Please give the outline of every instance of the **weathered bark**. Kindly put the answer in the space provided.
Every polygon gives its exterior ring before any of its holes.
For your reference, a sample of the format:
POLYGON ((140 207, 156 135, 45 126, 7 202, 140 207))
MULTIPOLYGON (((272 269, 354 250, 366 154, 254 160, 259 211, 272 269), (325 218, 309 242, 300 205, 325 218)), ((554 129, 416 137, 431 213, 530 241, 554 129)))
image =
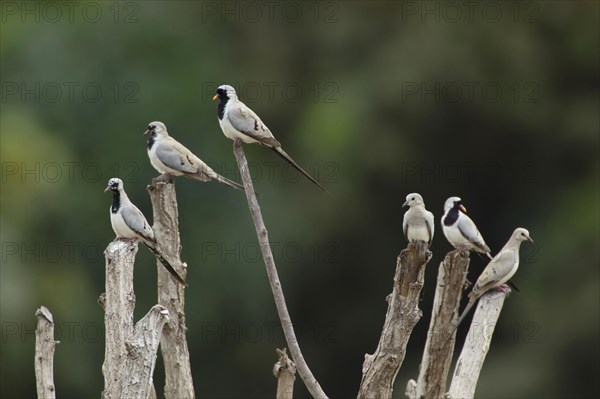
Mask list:
POLYGON ((455 250, 447 254, 438 271, 437 286, 435 293, 432 314, 429 327, 428 335, 420 367, 418 381, 410 380, 406 389, 407 396, 412 399, 425 398, 441 398, 445 392, 447 377, 451 364, 454 346, 455 330, 452 334, 452 343, 448 341, 452 326, 452 321, 456 319, 465 284, 469 263, 469 253, 455 250))
MULTIPOLYGON (((165 370, 165 398, 195 398, 189 352, 186 337, 187 330, 184 311, 185 301, 185 287, 175 282, 161 263, 157 260, 158 276, 158 303, 168 309, 171 320, 165 326, 161 341, 161 349, 165 370)), ((162 176, 154 179, 148 189, 151 198, 153 209, 153 229, 162 253, 169 261, 180 275, 185 279, 187 272, 187 265, 181 261, 180 254, 181 248, 178 221, 178 208, 174 183, 167 181, 162 176)))
POLYGON ((105 250, 106 264, 106 280, 105 285, 106 293, 101 296, 100 301, 105 311, 105 357, 102 369, 104 377, 104 390, 101 396, 106 399, 122 398, 126 362, 128 357, 126 343, 133 330, 133 318, 135 303, 135 295, 133 289, 133 275, 135 256, 138 249, 137 243, 128 243, 124 241, 112 241, 105 250))
POLYGON ((246 158, 240 141, 236 140, 233 146, 235 155, 242 179, 251 215, 253 219, 257 235, 277 310, 285 337, 293 359, 297 367, 298 373, 312 396, 320 399, 327 398, 327 396, 310 370, 302 354, 295 334, 290 316, 288 311, 269 242, 267 230, 264 223, 260 207, 257 201, 246 158))
POLYGON ((105 386, 101 396, 106 399, 127 398, 148 398, 152 389, 152 377, 157 355, 158 343, 162 334, 164 324, 169 320, 168 310, 156 304, 145 317, 136 324, 134 329, 133 320, 135 297, 133 290, 133 273, 135 257, 138 247, 137 243, 133 243, 117 240, 110 243, 105 251, 106 261, 106 293, 101 294, 99 302, 105 311, 105 327, 106 333, 105 360, 102 368, 105 381, 105 386))
POLYGON ((37 322, 35 352, 35 371, 37 390, 37 397, 40 399, 52 399, 56 397, 53 372, 53 366, 54 354, 56 346, 60 342, 54 340, 54 328, 53 315, 45 306, 41 306, 36 312, 37 322))
POLYGON ((293 361, 287 356, 286 349, 276 349, 280 359, 275 364, 273 370, 273 374, 278 381, 276 399, 293 399, 293 393, 296 371, 296 367, 293 361))
POLYGON ((153 389, 152 378, 156 362, 158 348, 164 325, 169 321, 169 314, 167 309, 160 305, 155 305, 136 325, 133 334, 128 340, 127 345, 128 355, 125 369, 128 377, 124 381, 122 396, 124 398, 149 398, 153 389))
POLYGON ((481 297, 474 315, 472 323, 460 356, 456 364, 454 374, 448 395, 451 398, 461 399, 466 398, 473 398, 480 372, 491 343, 491 339, 499 316, 503 306, 506 295, 501 290, 491 290, 481 297))
POLYGON ((424 284, 424 276, 425 266, 431 258, 431 252, 427 250, 426 242, 417 241, 409 244, 398 257, 392 294, 388 298, 388 308, 381 336, 374 354, 365 354, 365 359, 362 371, 363 375, 359 391, 358 398, 366 398, 379 399, 392 397, 393 384, 405 356, 407 343, 416 324, 422 316, 422 312, 418 307, 421 290, 424 284))

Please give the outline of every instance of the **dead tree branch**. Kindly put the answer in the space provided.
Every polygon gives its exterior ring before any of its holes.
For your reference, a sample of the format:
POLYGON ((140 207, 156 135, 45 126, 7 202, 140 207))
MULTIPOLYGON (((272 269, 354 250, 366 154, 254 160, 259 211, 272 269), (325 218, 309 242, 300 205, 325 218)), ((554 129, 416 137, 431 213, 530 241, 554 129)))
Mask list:
POLYGON ((55 349, 59 342, 54 340, 54 328, 53 315, 45 306, 41 306, 36 312, 37 322, 35 352, 35 371, 37 390, 37 397, 41 399, 52 399, 56 397, 53 372, 53 362, 55 349))
POLYGON ((106 263, 106 292, 100 296, 99 302, 105 311, 105 328, 106 332, 105 357, 102 369, 105 381, 105 386, 101 397, 106 399, 127 398, 148 398, 152 389, 152 375, 156 361, 158 345, 163 329, 164 324, 169 320, 168 310, 162 306, 157 305, 153 307, 147 315, 134 326, 133 319, 135 304, 135 295, 133 289, 133 273, 135 257, 138 247, 137 243, 130 243, 119 240, 110 243, 105 251, 106 263))
MULTIPOLYGON (((441 398, 445 392, 447 376, 451 365, 454 343, 448 341, 452 321, 456 319, 459 306, 464 289, 469 263, 469 253, 456 250, 448 253, 438 270, 437 286, 435 293, 432 314, 429 327, 428 335, 421 363, 417 382, 410 380, 406 389, 407 396, 412 399, 423 398, 441 398)), ((454 341, 455 331, 451 336, 454 341)))
POLYGON ((123 398, 148 398, 153 388, 152 379, 157 357, 158 348, 164 325, 169 321, 168 310, 160 305, 155 305, 136 325, 133 334, 126 344, 128 355, 125 369, 127 374, 124 385, 122 395, 123 398))
POLYGON ((405 356, 407 343, 416 324, 423 314, 418 306, 421 290, 424 284, 424 276, 425 266, 431 258, 431 252, 427 250, 426 242, 417 241, 409 244, 398 257, 392 294, 388 298, 388 308, 380 340, 374 354, 366 354, 362 370, 363 374, 358 396, 361 399, 379 399, 392 397, 393 384, 405 356))
POLYGON ((276 399, 293 399, 293 393, 296 371, 296 367, 293 361, 287 356, 286 349, 277 349, 277 353, 279 357, 278 361, 275 364, 273 370, 273 374, 278 381, 276 399))
MULTIPOLYGON (((168 309, 171 320, 166 324, 161 341, 161 351, 165 368, 165 398, 195 398, 189 351, 186 338, 187 329, 184 310, 185 304, 185 287, 175 282, 159 261, 157 261, 158 275, 158 303, 168 309)), ((164 180, 163 176, 154 179, 148 188, 153 208, 153 230, 162 252, 181 276, 185 279, 187 272, 187 265, 181 261, 180 256, 181 247, 178 220, 178 207, 174 183, 164 180)))
POLYGON ((473 398, 479 375, 491 343, 491 339, 499 316, 503 306, 506 296, 501 290, 492 290, 485 294, 481 297, 474 315, 472 323, 460 356, 456 364, 454 373, 449 392, 450 398, 473 398))
POLYGON ((310 370, 302 354, 295 334, 290 316, 288 311, 269 242, 267 230, 264 223, 260 207, 257 201, 246 158, 240 141, 236 140, 233 146, 235 155, 242 179, 250 211, 255 227, 270 284, 278 313, 285 337, 293 359, 297 367, 299 374, 311 395, 315 398, 323 399, 328 397, 327 396, 310 370))
POLYGON ((106 399, 122 398, 123 384, 123 379, 127 357, 127 350, 126 343, 133 330, 133 315, 135 304, 135 295, 133 289, 133 274, 135 257, 138 247, 136 243, 132 244, 121 241, 112 241, 105 250, 106 264, 106 280, 105 284, 106 294, 102 295, 100 301, 105 311, 105 357, 102 369, 104 377, 104 390, 101 396, 106 399))

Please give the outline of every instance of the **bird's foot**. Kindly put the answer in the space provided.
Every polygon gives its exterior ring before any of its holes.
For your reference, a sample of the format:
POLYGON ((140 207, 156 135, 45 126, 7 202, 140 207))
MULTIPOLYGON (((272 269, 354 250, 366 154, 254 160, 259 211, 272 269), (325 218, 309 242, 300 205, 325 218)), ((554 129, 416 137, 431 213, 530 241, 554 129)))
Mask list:
POLYGON ((463 289, 466 290, 473 285, 473 283, 467 279, 465 279, 465 283, 464 284, 463 289))
POLYGON ((457 245, 456 248, 458 251, 463 252, 469 254, 470 250, 470 248, 466 245, 457 245))
POLYGON ((167 173, 164 173, 155 178, 155 182, 158 183, 166 183, 171 184, 174 182, 173 177, 171 174, 167 173))
POLYGON ((234 147, 234 148, 238 148, 241 147, 242 143, 241 139, 237 138, 235 138, 233 143, 234 147))
POLYGON ((510 287, 506 284, 503 284, 497 287, 497 289, 501 291, 507 296, 511 293, 511 291, 510 287))
POLYGON ((136 238, 130 238, 120 237, 116 237, 114 241, 118 241, 128 243, 132 243, 136 241, 138 239, 136 238))

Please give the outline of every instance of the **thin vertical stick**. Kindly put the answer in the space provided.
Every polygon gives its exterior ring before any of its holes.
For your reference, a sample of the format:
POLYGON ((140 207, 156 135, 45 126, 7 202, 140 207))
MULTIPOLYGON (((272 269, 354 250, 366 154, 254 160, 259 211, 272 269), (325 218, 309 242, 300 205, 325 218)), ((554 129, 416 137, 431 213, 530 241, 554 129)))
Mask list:
POLYGON ((303 356, 298 343, 287 307, 268 238, 268 233, 264 223, 260 207, 257 201, 247 161, 240 140, 234 142, 234 152, 243 182, 251 215, 254 222, 257 235, 277 310, 286 340, 299 374, 311 395, 315 398, 323 399, 328 397, 327 396, 310 370, 303 356))

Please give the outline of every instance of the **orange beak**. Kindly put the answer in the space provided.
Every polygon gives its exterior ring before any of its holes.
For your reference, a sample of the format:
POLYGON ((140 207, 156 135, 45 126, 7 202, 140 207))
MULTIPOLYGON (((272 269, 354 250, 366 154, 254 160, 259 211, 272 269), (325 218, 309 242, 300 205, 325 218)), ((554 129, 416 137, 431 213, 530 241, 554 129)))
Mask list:
POLYGON ((459 208, 463 213, 467 213, 467 211, 465 207, 461 204, 460 206, 459 204, 459 208))
POLYGON ((212 99, 214 100, 212 101, 214 101, 219 98, 219 95, 217 94, 215 94, 212 99))

